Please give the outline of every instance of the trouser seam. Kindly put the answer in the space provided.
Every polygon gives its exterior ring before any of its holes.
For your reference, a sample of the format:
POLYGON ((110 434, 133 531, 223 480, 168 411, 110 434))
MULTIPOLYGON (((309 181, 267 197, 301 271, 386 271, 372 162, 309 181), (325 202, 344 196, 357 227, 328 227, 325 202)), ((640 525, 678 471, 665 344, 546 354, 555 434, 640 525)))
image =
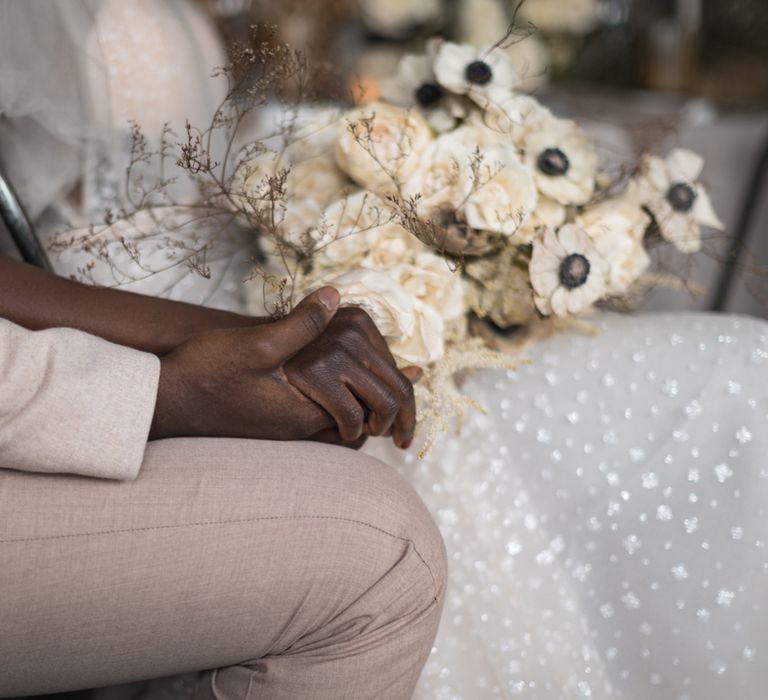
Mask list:
POLYGON ((291 515, 287 516, 265 516, 227 520, 216 520, 177 524, 115 529, 109 530, 33 537, 0 539, 0 544, 23 543, 56 540, 72 538, 122 534, 128 534, 152 531, 177 529, 181 528, 241 524, 265 521, 288 520, 328 520, 359 525, 379 532, 397 540, 410 544, 430 575, 435 593, 435 601, 440 592, 434 573, 412 539, 399 536, 373 524, 360 520, 335 516, 291 515))

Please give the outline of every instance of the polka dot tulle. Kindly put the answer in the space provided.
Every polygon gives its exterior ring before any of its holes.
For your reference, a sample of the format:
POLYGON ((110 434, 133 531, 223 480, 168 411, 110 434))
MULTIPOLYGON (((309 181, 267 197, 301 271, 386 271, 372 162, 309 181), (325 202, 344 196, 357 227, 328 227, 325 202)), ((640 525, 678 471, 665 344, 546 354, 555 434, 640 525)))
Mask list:
POLYGON ((424 700, 483 700, 487 698, 573 698, 707 700, 763 698, 768 687, 768 551, 768 324, 744 318, 696 315, 668 315, 640 317, 607 316, 598 321, 598 336, 561 334, 527 351, 532 363, 515 372, 483 370, 467 380, 465 390, 489 411, 471 416, 460 435, 445 436, 425 461, 392 449, 383 440, 369 444, 367 451, 395 465, 416 487, 442 528, 449 554, 451 579, 441 627, 415 697, 424 700))

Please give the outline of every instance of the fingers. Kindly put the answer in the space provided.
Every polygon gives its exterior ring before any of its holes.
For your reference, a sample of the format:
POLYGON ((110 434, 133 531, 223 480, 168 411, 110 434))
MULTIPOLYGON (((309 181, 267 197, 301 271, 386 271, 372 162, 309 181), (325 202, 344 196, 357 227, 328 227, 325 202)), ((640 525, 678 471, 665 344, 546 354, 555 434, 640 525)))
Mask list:
POLYGON ((375 352, 366 354, 362 359, 363 364, 383 380, 400 399, 400 408, 392 427, 392 439, 399 448, 406 449, 412 444, 416 422, 416 411, 413 384, 421 378, 423 371, 417 367, 409 367, 400 372, 386 342, 369 315, 361 309, 350 309, 343 312, 350 314, 351 320, 363 333, 375 352))
POLYGON ((367 415, 364 426, 364 430, 368 435, 375 436, 385 435, 391 431, 397 415, 401 408, 401 397, 398 391, 385 383, 361 364, 356 367, 348 368, 345 374, 345 382, 350 391, 356 396, 367 410, 367 415))
POLYGON ((271 324, 271 330, 274 334, 275 339, 274 350, 276 355, 273 359, 277 362, 288 359, 316 339, 324 332, 337 310, 340 299, 340 295, 335 288, 327 286, 319 289, 306 297, 284 318, 271 324))
MULTIPOLYGON (((416 411, 414 390, 412 380, 379 354, 371 354, 365 358, 364 363, 369 370, 385 384, 391 394, 397 398, 398 410, 392 424, 392 437, 395 444, 402 449, 406 449, 412 444, 416 423, 416 411)), ((410 369, 408 373, 415 377, 416 372, 410 369)))
POLYGON ((300 392, 317 404, 330 415, 342 440, 349 443, 355 442, 363 434, 366 418, 366 412, 360 402, 340 378, 329 381, 311 373, 307 374, 300 372, 291 374, 289 381, 300 392))
POLYGON ((405 449, 412 443, 416 420, 416 412, 413 385, 423 373, 418 367, 408 367, 403 372, 399 371, 386 343, 368 315, 360 309, 345 308, 339 310, 327 331, 283 364, 283 370, 289 382, 333 417, 341 438, 347 442, 354 442, 364 432, 373 435, 392 435, 395 444, 405 449))

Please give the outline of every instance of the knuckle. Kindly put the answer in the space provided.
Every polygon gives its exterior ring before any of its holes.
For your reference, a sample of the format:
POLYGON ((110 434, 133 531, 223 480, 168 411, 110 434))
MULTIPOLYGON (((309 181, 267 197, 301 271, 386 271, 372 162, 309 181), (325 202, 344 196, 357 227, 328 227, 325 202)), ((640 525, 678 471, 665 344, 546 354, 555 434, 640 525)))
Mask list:
POLYGON ((346 426, 355 430, 359 429, 363 422, 364 418, 364 414, 363 410, 359 405, 353 404, 349 404, 344 407, 342 414, 342 418, 346 426))
POLYGON ((303 316, 302 321, 306 330, 310 335, 315 336, 320 334, 324 330, 325 326, 324 316, 321 310, 314 305, 312 305, 303 316))
POLYGON ((308 372, 318 384, 325 386, 329 384, 338 385, 341 381, 341 371, 344 363, 337 353, 332 353, 314 358, 308 372))
POLYGON ((349 321, 354 324, 360 326, 364 326, 371 320, 370 317, 366 311, 360 307, 356 306, 354 307, 349 307, 348 316, 349 321))
POLYGON ((401 403, 400 399, 393 393, 387 392, 382 398, 382 410, 384 414, 388 416, 395 415, 399 410, 401 403))
POLYGON ((277 344, 271 338, 260 338, 256 344, 254 349, 254 353, 262 362, 270 365, 279 362, 281 356, 277 344))
POLYGON ((408 378, 401 374, 398 377, 398 388, 402 397, 404 401, 409 402, 414 401, 414 389, 413 385, 408 378))
POLYGON ((364 348, 367 344, 365 335, 358 326, 349 326, 342 331, 339 338, 343 346, 355 350, 356 354, 363 351, 364 348))

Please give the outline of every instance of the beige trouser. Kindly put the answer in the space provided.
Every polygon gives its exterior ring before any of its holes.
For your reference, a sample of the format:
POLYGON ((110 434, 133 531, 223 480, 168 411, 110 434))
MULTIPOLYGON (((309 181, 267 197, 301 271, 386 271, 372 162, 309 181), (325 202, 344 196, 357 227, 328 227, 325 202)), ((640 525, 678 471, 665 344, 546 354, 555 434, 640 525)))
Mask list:
POLYGON ((42 475, 0 469, 0 697, 102 686, 201 670, 196 699, 410 698, 436 632, 445 587, 446 569, 444 546, 434 523, 416 494, 391 468, 357 452, 318 444, 198 439, 151 443, 140 474, 135 482, 113 482, 76 476, 42 475))

